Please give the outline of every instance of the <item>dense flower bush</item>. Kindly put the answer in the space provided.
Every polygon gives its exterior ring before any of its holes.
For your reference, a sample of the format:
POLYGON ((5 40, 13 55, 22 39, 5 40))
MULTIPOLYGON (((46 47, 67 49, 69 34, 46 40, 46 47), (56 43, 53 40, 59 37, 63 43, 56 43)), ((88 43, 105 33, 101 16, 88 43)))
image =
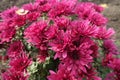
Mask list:
POLYGON ((115 46, 115 41, 113 36, 115 32, 112 28, 107 29, 106 25, 108 20, 102 14, 103 9, 102 7, 90 2, 80 2, 77 0, 37 0, 33 3, 24 4, 21 8, 15 6, 0 13, 1 20, 0 25, 0 43, 1 49, 6 49, 1 55, 0 60, 4 59, 4 61, 8 62, 8 67, 6 70, 2 70, 2 80, 120 80, 120 63, 119 52, 116 45, 115 46))

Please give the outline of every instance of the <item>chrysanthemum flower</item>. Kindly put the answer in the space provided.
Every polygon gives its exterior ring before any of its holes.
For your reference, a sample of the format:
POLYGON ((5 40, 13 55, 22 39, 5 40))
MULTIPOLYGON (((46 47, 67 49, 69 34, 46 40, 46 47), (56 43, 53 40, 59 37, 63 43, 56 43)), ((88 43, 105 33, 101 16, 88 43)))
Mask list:
POLYGON ((23 45, 21 41, 16 41, 11 44, 10 45, 7 51, 7 55, 11 58, 14 58, 21 55, 21 53, 25 52, 22 50, 24 49, 23 45))
POLYGON ((30 65, 31 61, 31 59, 29 59, 27 55, 25 54, 27 53, 23 53, 19 56, 18 56, 11 60, 9 64, 11 68, 12 68, 17 71, 24 72, 22 71, 26 71, 26 68, 30 65))
POLYGON ((82 36, 93 37, 93 38, 97 35, 98 31, 98 27, 94 25, 92 25, 91 26, 90 21, 86 20, 77 20, 75 21, 74 21, 71 23, 72 27, 71 25, 72 30, 71 28, 72 32, 72 35, 76 35, 76 34, 80 36, 82 36))
POLYGON ((18 9, 15 5, 14 7, 10 7, 12 8, 6 10, 1 13, 1 18, 4 20, 12 19, 16 14, 16 10, 18 9))
POLYGON ((112 28, 106 29, 106 27, 99 27, 98 32, 96 36, 96 38, 101 39, 108 39, 112 37, 115 33, 115 32, 112 28))
POLYGON ((47 22, 43 21, 38 21, 40 22, 36 22, 31 25, 26 29, 24 33, 25 37, 27 40, 29 42, 36 46, 40 49, 42 50, 46 49, 46 41, 45 37, 46 37, 44 33, 46 32, 46 28, 48 27, 47 22))
POLYGON ((88 18, 91 22, 93 24, 99 26, 105 25, 107 23, 107 19, 104 17, 103 16, 103 15, 97 12, 94 12, 90 13, 90 14, 88 18))
POLYGON ((117 46, 115 45, 113 40, 107 39, 109 40, 104 40, 104 43, 103 43, 106 53, 110 53, 108 54, 112 53, 110 54, 116 54, 114 55, 119 54, 117 46))
POLYGON ((2 73, 2 80, 27 80, 28 78, 28 76, 24 76, 24 73, 22 72, 17 72, 13 69, 8 69, 6 72, 2 73))
POLYGON ((5 22, 1 22, 0 25, 0 44, 4 43, 5 42, 9 42, 14 36, 16 32, 15 27, 14 29, 13 25, 11 25, 5 22))

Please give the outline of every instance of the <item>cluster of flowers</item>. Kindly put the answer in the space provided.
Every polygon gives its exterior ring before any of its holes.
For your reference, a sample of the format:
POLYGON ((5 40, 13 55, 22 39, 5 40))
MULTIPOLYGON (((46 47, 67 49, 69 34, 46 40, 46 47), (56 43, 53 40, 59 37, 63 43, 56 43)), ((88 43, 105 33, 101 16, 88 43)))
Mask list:
POLYGON ((7 55, 9 58, 9 65, 10 67, 6 70, 7 71, 2 74, 3 80, 27 80, 28 76, 28 75, 26 70, 27 66, 31 64, 31 59, 29 59, 27 55, 24 51, 24 47, 21 41, 16 41, 12 43, 11 43, 7 51, 7 55))
POLYGON ((103 8, 93 3, 89 2, 80 2, 77 0, 37 0, 33 3, 26 4, 21 7, 22 8, 14 7, 4 11, 0 14, 1 15, 0 30, 0 44, 9 43, 7 44, 11 43, 8 49, 7 50, 7 54, 9 58, 9 69, 5 71, 7 72, 2 73, 2 76, 3 80, 27 80, 29 76, 28 71, 27 73, 27 68, 31 63, 32 65, 32 58, 29 58, 29 56, 26 51, 22 40, 15 39, 17 31, 22 27, 25 27, 23 32, 22 39, 24 39, 29 43, 36 47, 39 51, 37 58, 41 64, 43 62, 47 59, 46 58, 50 56, 49 51, 52 51, 51 50, 55 52, 54 57, 54 59, 59 59, 60 62, 58 66, 57 71, 50 70, 50 75, 46 77, 49 80, 80 80, 84 79, 89 80, 101 80, 103 79, 97 76, 97 71, 96 67, 94 67, 93 63, 96 63, 95 59, 100 58, 100 53, 99 51, 100 47, 103 51, 102 54, 106 55, 102 57, 102 65, 111 69, 113 69, 113 72, 109 73, 105 79, 106 80, 120 80, 120 59, 115 57, 119 54, 119 53, 117 48, 112 37, 115 32, 112 28, 106 29, 107 20, 101 13, 103 10, 103 8))

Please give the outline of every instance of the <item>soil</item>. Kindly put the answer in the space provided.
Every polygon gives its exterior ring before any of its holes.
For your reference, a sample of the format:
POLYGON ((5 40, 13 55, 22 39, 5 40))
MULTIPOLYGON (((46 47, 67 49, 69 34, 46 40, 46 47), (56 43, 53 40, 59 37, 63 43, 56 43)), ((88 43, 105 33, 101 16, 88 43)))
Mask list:
MULTIPOLYGON (((105 9, 103 13, 105 16, 106 17, 109 19, 108 26, 109 27, 113 27, 115 29, 116 33, 117 43, 120 48, 120 0, 79 0, 82 1, 88 1, 93 2, 97 4, 107 4, 108 6, 109 7, 105 9)), ((12 6, 16 6, 14 5, 18 6, 22 6, 20 5, 27 3, 34 1, 35 0, 0 0, 0 12, 6 9, 11 7, 12 6)))

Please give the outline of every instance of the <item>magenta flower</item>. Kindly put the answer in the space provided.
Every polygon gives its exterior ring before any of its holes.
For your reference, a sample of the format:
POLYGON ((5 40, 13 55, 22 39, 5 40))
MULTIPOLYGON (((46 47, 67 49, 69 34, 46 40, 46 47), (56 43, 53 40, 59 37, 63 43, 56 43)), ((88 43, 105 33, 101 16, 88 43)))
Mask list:
POLYGON ((50 70, 50 74, 47 78, 49 79, 47 80, 82 80, 83 78, 89 80, 102 80, 100 77, 96 76, 98 74, 94 71, 96 70, 91 68, 87 69, 87 73, 79 72, 80 73, 76 75, 72 75, 69 70, 68 72, 64 67, 63 65, 61 68, 60 66, 57 72, 55 72, 50 70))
POLYGON ((39 21, 39 22, 34 23, 27 28, 24 33, 25 37, 27 40, 29 42, 38 47, 39 49, 44 50, 45 49, 46 51, 46 43, 45 34, 44 34, 46 31, 47 26, 47 22, 43 21, 39 21))
POLYGON ((21 8, 13 7, 0 13, 0 17, 2 20, 0 23, 0 43, 1 47, 0 48, 6 48, 6 45, 10 45, 9 46, 7 50, 7 54, 3 57, 0 56, 0 58, 5 59, 9 58, 9 69, 6 71, 3 70, 2 77, 3 80, 28 80, 28 72, 30 75, 30 79, 35 78, 37 79, 37 73, 39 74, 40 78, 44 79, 53 80, 85 80, 83 79, 90 80, 102 80, 101 78, 97 76, 97 70, 102 66, 107 67, 113 70, 110 70, 110 74, 104 79, 108 80, 112 79, 116 80, 120 80, 120 59, 116 58, 119 53, 117 47, 112 40, 112 36, 113 36, 115 32, 112 28, 106 29, 107 20, 101 13, 103 10, 103 8, 93 3, 89 2, 78 2, 78 0, 36 0, 34 1, 36 2, 23 5, 21 8), (50 74, 49 76, 47 75, 48 69, 52 69, 50 70, 50 74), (32 61, 32 57, 34 62, 31 66, 32 61), (102 65, 100 64, 100 60, 102 60, 102 65), (26 53, 31 53, 30 56, 26 53), (5 44, 5 47, 2 46, 5 44), (109 76, 113 76, 112 78, 109 76), (24 36, 23 33, 21 33, 24 32, 24 36), (38 52, 38 54, 35 53, 38 52))
POLYGON ((31 62, 31 58, 30 60, 27 55, 25 54, 27 53, 23 53, 19 56, 18 56, 11 60, 9 64, 11 67, 12 68, 17 71, 24 72, 22 71, 26 71, 26 69, 30 64, 31 62))
POLYGON ((113 54, 106 54, 104 60, 103 58, 102 65, 105 66, 109 66, 110 64, 114 59, 114 58, 113 54))
POLYGON ((23 4, 22 8, 29 11, 29 12, 33 12, 38 10, 37 9, 39 5, 40 4, 34 3, 35 4, 29 3, 24 5, 23 4))
POLYGON ((66 30, 70 24, 70 19, 69 19, 66 17, 58 17, 54 19, 55 21, 56 26, 57 25, 60 30, 62 30, 66 31, 66 30))
POLYGON ((0 23, 0 44, 5 43, 3 42, 8 42, 12 39, 15 34, 16 31, 14 27, 9 26, 11 25, 6 25, 8 24, 4 22, 2 23, 0 23))
POLYGON ((70 5, 62 2, 57 2, 59 3, 56 3, 53 7, 49 12, 49 14, 48 12, 49 17, 54 18, 58 16, 71 14, 71 8, 68 6, 70 5))
POLYGON ((96 72, 95 68, 91 68, 93 67, 87 69, 87 73, 85 73, 86 79, 87 80, 101 80, 103 79, 97 76, 97 72, 96 72))
POLYGON ((109 53, 114 54, 116 54, 114 55, 119 54, 117 46, 115 45, 113 40, 107 39, 109 40, 104 40, 104 45, 103 45, 107 54, 108 53, 111 54, 109 53))
POLYGON ((15 25, 19 27, 23 26, 26 22, 26 18, 27 17, 18 15, 14 17, 13 21, 15 25))
POLYGON ((53 30, 54 26, 53 28, 48 28, 47 20, 46 22, 44 21, 40 21, 35 23, 34 23, 27 28, 24 33, 25 35, 26 40, 27 38, 28 43, 32 43, 34 46, 38 48, 40 53, 39 54, 37 57, 40 62, 46 61, 45 60, 48 55, 48 44, 49 38, 55 37, 54 36, 55 33, 52 31, 53 32, 47 33, 52 29, 53 30))
POLYGON ((8 20, 14 18, 15 14, 16 15, 15 11, 18 9, 15 5, 14 7, 11 7, 11 8, 4 11, 0 14, 2 19, 4 20, 8 20))
POLYGON ((111 64, 107 66, 113 69, 113 73, 116 74, 113 76, 117 76, 115 78, 115 80, 119 80, 120 78, 120 59, 116 58, 110 63, 111 64))
POLYGON ((72 23, 72 28, 71 26, 72 30, 72 35, 75 34, 76 36, 76 34, 80 36, 94 37, 97 35, 98 31, 98 27, 94 26, 91 26, 90 22, 87 20, 82 20, 84 21, 78 20, 73 22, 72 23))
POLYGON ((48 54, 48 50, 39 50, 39 54, 37 55, 37 59, 41 64, 41 62, 45 62, 46 58, 46 57, 50 56, 48 54))
POLYGON ((91 22, 92 23, 98 26, 101 26, 106 24, 107 23, 107 19, 104 17, 103 16, 103 15, 97 12, 94 12, 90 13, 90 14, 88 18, 91 22))
POLYGON ((7 22, 8 23, 10 24, 8 25, 13 25, 15 27, 16 26, 20 26, 24 25, 26 20, 25 16, 21 16, 17 14, 16 15, 16 10, 17 12, 18 8, 14 6, 15 7, 9 8, 11 9, 5 10, 5 11, 1 13, 1 18, 3 18, 3 21, 7 22))
POLYGON ((6 72, 2 73, 2 80, 29 80, 27 79, 28 77, 29 76, 24 76, 24 73, 20 72, 17 72, 13 69, 8 69, 6 72))
POLYGON ((48 80, 62 80, 62 75, 63 77, 64 71, 63 73, 61 69, 59 72, 58 70, 58 73, 53 72, 55 71, 50 71, 50 75, 46 78, 48 78, 48 80))
POLYGON ((96 12, 95 8, 95 4, 88 2, 82 2, 80 3, 79 1, 75 8, 75 12, 74 10, 75 14, 77 14, 80 18, 85 19, 87 19, 89 17, 90 13, 96 12))
POLYGON ((88 64, 92 62, 93 61, 93 57, 91 55, 93 52, 90 47, 94 44, 89 38, 84 38, 83 40, 82 38, 79 45, 76 45, 75 42, 73 44, 75 45, 73 45, 70 47, 66 48, 68 49, 66 55, 68 55, 64 58, 63 58, 61 62, 63 63, 61 64, 65 66, 64 67, 71 71, 71 74, 76 75, 78 71, 79 68, 79 71, 82 71, 86 73, 86 69, 85 66, 88 67, 88 64), (73 46, 74 46, 75 47, 71 47, 73 46))
MULTIPOLYGON (((36 0, 34 1, 40 4, 40 5, 44 4, 48 1, 50 0, 36 0)), ((54 0, 54 1, 55 1, 56 0, 54 0)))
POLYGON ((115 31, 111 28, 110 27, 107 31, 106 27, 99 27, 98 32, 96 36, 97 38, 102 39, 108 39, 112 37, 115 33, 115 31))
POLYGON ((0 43, 7 42, 8 42, 12 39, 15 34, 15 29, 14 28, 10 28, 6 30, 2 30, 2 32, 0 34, 0 41, 1 39, 0 43))
POLYGON ((50 45, 48 46, 51 46, 50 49, 56 52, 55 57, 54 55, 55 60, 57 58, 66 57, 67 55, 67 49, 66 51, 67 47, 72 46, 70 43, 71 39, 71 35, 70 37, 71 33, 70 35, 71 32, 69 31, 65 32, 61 30, 56 36, 54 40, 48 44, 50 45), (69 45, 68 46, 68 44, 69 44, 69 45))
POLYGON ((116 79, 115 78, 115 74, 114 73, 110 73, 108 74, 107 74, 105 79, 103 80, 118 80, 116 79))
POLYGON ((54 3, 56 2, 51 3, 53 2, 48 2, 44 4, 39 6, 38 10, 42 12, 48 12, 52 7, 53 3, 54 3))
POLYGON ((23 49, 24 49, 23 45, 21 41, 16 41, 11 44, 10 45, 7 51, 7 55, 11 58, 14 58, 22 54, 20 53, 23 53, 23 49))
POLYGON ((79 75, 79 79, 76 79, 74 76, 70 75, 71 74, 64 69, 66 68, 61 67, 63 68, 60 68, 57 72, 56 74, 55 72, 50 70, 50 74, 47 78, 49 79, 47 80, 82 80, 82 79, 79 75))
POLYGON ((33 21, 37 20, 37 19, 40 15, 40 13, 34 11, 34 12, 29 13, 26 15, 26 19, 30 21, 30 22, 33 21))
POLYGON ((58 26, 55 25, 51 25, 45 33, 45 35, 48 37, 46 37, 48 40, 53 39, 57 36, 58 30, 58 26))
MULTIPOLYGON (((66 3, 69 7, 71 10, 72 11, 76 5, 77 4, 77 0, 61 0, 62 3, 66 3)), ((59 0, 55 0, 57 1, 59 0)))
POLYGON ((90 38, 83 37, 79 39, 73 39, 72 38, 73 42, 68 44, 66 43, 68 42, 65 42, 66 44, 61 44, 61 46, 53 44, 51 45, 53 50, 56 52, 55 57, 60 58, 61 61, 60 66, 60 67, 64 67, 64 69, 70 73, 71 77, 73 77, 77 80, 77 77, 80 76, 81 76, 82 72, 87 73, 86 67, 87 68, 91 67, 89 65, 92 61, 93 63, 93 57, 91 56, 95 50, 91 48, 94 44, 95 46, 95 43, 91 40, 90 39, 90 38), (60 47, 63 46, 65 47, 60 47), (56 47, 58 48, 55 48, 56 47))
POLYGON ((101 12, 105 9, 104 8, 98 5, 94 4, 94 8, 97 12, 101 12))

